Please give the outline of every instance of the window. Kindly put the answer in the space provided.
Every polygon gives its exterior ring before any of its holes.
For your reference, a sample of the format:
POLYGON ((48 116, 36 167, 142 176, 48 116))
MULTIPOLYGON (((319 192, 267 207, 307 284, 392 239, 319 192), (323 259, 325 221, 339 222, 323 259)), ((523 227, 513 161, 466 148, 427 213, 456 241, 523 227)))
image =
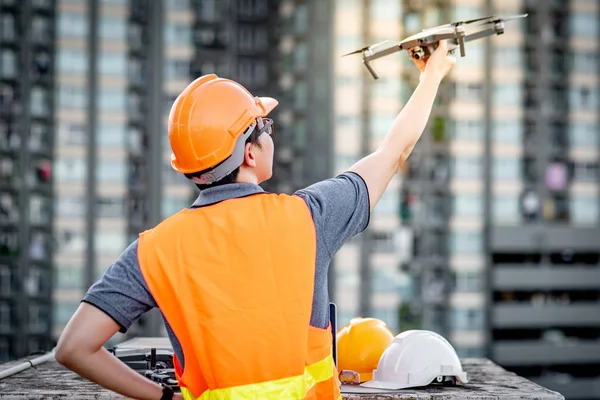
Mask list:
POLYGON ((599 166, 597 162, 573 162, 573 181, 591 182, 595 182, 598 177, 599 171, 599 166))
POLYGON ((298 41, 295 45, 293 54, 294 58, 294 67, 296 71, 305 71, 309 66, 311 62, 309 49, 307 44, 303 40, 302 42, 298 41))
POLYGON ((187 79, 190 75, 190 68, 189 61, 185 60, 167 59, 165 63, 165 74, 166 78, 171 79, 187 79))
POLYGON ((472 157, 460 156, 458 157, 453 157, 452 160, 453 178, 458 180, 463 179, 480 179, 482 175, 482 161, 481 157, 472 157))
POLYGON ((573 85, 569 87, 569 103, 572 108, 577 108, 588 109, 597 108, 599 104, 599 97, 598 90, 591 86, 583 86, 573 85))
POLYGON ((599 66, 599 57, 598 53, 594 52, 572 50, 569 60, 571 64, 571 70, 578 73, 597 73, 599 66))
POLYGON ((400 1, 392 0, 371 0, 371 12, 370 18, 378 20, 389 20, 396 21, 401 18, 401 6, 400 1))
MULTIPOLYGON (((383 80, 379 80, 373 81, 372 86, 372 94, 374 98, 391 98, 395 99, 399 98, 402 94, 402 84, 401 80, 390 77, 383 80)), ((360 84, 360 80, 356 78, 348 78, 351 84, 360 84)))
POLYGON ((50 204, 50 200, 48 197, 37 195, 32 194, 30 198, 30 210, 29 215, 30 219, 30 223, 35 224, 45 224, 49 222, 49 212, 51 211, 50 204))
POLYGON ((105 231, 98 231, 96 234, 96 245, 99 252, 105 252, 115 254, 119 254, 123 251, 126 246, 126 234, 124 230, 109 230, 105 231))
POLYGON ((580 195, 572 194, 569 202, 571 222, 578 225, 597 225, 599 220, 599 205, 600 201, 597 196, 589 195, 580 195))
POLYGON ((1 49, 0 68, 0 77, 11 78, 15 76, 17 69, 17 59, 13 50, 7 49, 1 49))
POLYGON ((60 84, 59 87, 58 97, 59 107, 77 109, 81 109, 87 106, 87 94, 86 90, 84 86, 77 86, 60 84))
POLYGON ((294 106, 299 109, 305 109, 308 104, 308 85, 304 82, 298 82, 294 88, 294 97, 295 99, 294 106))
POLYGON ((520 201, 518 195, 494 195, 492 201, 492 211, 494 222, 500 225, 514 225, 520 221, 520 201))
MULTIPOLYGON (((379 201, 373 210, 373 215, 396 215, 399 209, 399 195, 398 191, 393 191, 389 190, 384 193, 379 201)), ((347 168, 353 164, 348 164, 344 167, 347 168)))
POLYGON ((82 50, 79 51, 75 50, 67 50, 61 49, 57 55, 57 65, 60 72, 67 73, 73 73, 82 74, 87 72, 88 66, 87 54, 82 50))
POLYGON ((99 182, 114 182, 125 181, 126 173, 126 167, 125 163, 123 159, 103 159, 98 162, 97 177, 99 182))
POLYGON ((363 46, 360 36, 341 36, 341 35, 337 37, 337 43, 338 51, 349 51, 347 52, 353 51, 363 46))
POLYGON ((126 141, 125 125, 119 124, 101 123, 98 127, 97 133, 97 137, 98 143, 100 147, 116 147, 121 148, 125 145, 126 141))
POLYGON ((16 231, 10 232, 0 231, 0 256, 16 256, 20 254, 19 245, 19 232, 14 232, 16 231))
POLYGON ((176 11, 188 11, 190 8, 190 0, 172 0, 166 3, 168 9, 176 11))
POLYGON ((569 22, 569 28, 572 35, 577 37, 578 36, 593 38, 599 37, 599 25, 597 16, 593 13, 577 11, 570 13, 569 22))
POLYGON ((16 34, 15 27, 15 21, 14 16, 7 13, 2 16, 0 20, 0 29, 1 34, 0 37, 7 41, 11 41, 15 39, 16 34))
POLYGON ((169 196, 164 198, 161 208, 162 208, 162 215, 164 219, 190 206, 190 202, 186 198, 169 196))
POLYGON ((599 128, 598 124, 575 123, 571 123, 569 126, 569 139, 570 145, 574 146, 591 147, 598 147, 598 142, 599 128))
POLYGON ((456 273, 456 277, 455 290, 458 292, 480 292, 483 288, 483 277, 482 272, 478 271, 459 271, 456 273))
POLYGON ((71 229, 63 229, 58 231, 58 234, 56 235, 57 249, 59 255, 63 254, 76 255, 82 255, 86 245, 85 234, 84 236, 83 232, 71 229))
MULTIPOLYGON (((481 41, 477 42, 468 43, 468 50, 467 50, 469 57, 457 57, 457 65, 459 66, 463 65, 472 67, 483 66, 485 53, 485 48, 481 41)), ((460 50, 456 50, 456 52, 458 55, 460 50)), ((503 63, 499 65, 505 65, 503 63)))
POLYGON ((56 201, 55 200, 56 214, 59 217, 79 217, 84 215, 86 207, 84 200, 82 196, 70 195, 58 195, 56 201))
POLYGON ((219 0, 202 0, 196 3, 198 18, 202 21, 216 21, 220 17, 221 11, 219 5, 220 4, 219 0))
POLYGON ((370 121, 370 125, 371 135, 374 137, 384 137, 387 133, 394 122, 397 116, 394 112, 394 114, 387 114, 389 115, 381 114, 375 114, 371 116, 370 121))
POLYGON ((124 112, 126 107, 126 98, 124 89, 119 89, 103 88, 100 93, 99 100, 99 104, 100 108, 107 111, 109 110, 120 111, 124 112))
POLYGON ((125 40, 126 36, 127 28, 125 19, 121 17, 111 16, 102 16, 99 23, 99 29, 100 37, 106 39, 125 40))
POLYGON ((32 116, 36 117, 47 116, 49 109, 48 92, 45 88, 39 87, 34 87, 31 92, 30 103, 30 107, 32 116))
POLYGON ((9 332, 11 329, 11 308, 9 304, 1 301, 0 306, 0 331, 3 332, 9 332))
POLYGON ((468 232, 462 231, 454 231, 450 236, 450 249, 453 254, 474 254, 481 253, 483 249, 483 245, 482 236, 481 232, 477 231, 468 232))
POLYGON ((492 165, 492 175, 494 180, 517 180, 521 179, 521 160, 517 158, 501 157, 494 157, 492 165))
POLYGON ((454 216, 459 217, 481 217, 482 213, 483 202, 483 198, 481 196, 468 194, 462 195, 455 195, 453 201, 453 212, 454 216))
POLYGON ((371 241, 375 252, 379 252, 386 253, 391 253, 395 251, 394 235, 394 231, 374 231, 371 235, 371 241))
POLYGON ((58 134, 58 140, 59 144, 64 145, 81 145, 86 143, 87 139, 87 130, 84 125, 78 124, 63 123, 59 125, 58 134))
POLYGON ((81 182, 85 179, 86 175, 86 166, 84 158, 61 157, 55 160, 55 174, 57 182, 74 182, 78 181, 81 182))
MULTIPOLYGON (((11 352, 10 350, 11 346, 8 339, 4 338, 0 338, 0 362, 4 363, 10 361, 11 352)), ((1 325, 0 326, 0 331, 4 331, 1 325)))
POLYGON ((452 309, 451 316, 451 329, 461 331, 468 330, 478 330, 483 329, 484 319, 484 314, 483 310, 479 309, 471 308, 463 308, 459 309, 452 309))
POLYGON ((31 34, 33 41, 39 43, 43 43, 49 40, 51 36, 51 26, 50 19, 42 16, 37 15, 33 17, 31 25, 31 34))
POLYGON ((481 17, 482 13, 482 6, 465 5, 461 5, 457 4, 451 8, 452 21, 458 21, 477 18, 481 17))
POLYGON ((517 145, 521 143, 522 139, 523 131, 523 124, 519 121, 506 121, 494 120, 492 129, 493 133, 493 140, 496 142, 509 143, 517 145))
POLYGON ((46 331, 49 327, 49 305, 45 304, 30 304, 28 308, 29 326, 30 332, 35 333, 41 333, 46 331))
POLYGON ((476 141, 481 141, 483 134, 484 127, 483 126, 483 121, 479 120, 454 120, 452 126, 452 139, 457 140, 462 140, 471 142, 476 141))
POLYGON ((493 89, 492 100, 495 105, 500 105, 521 106, 522 102, 522 86, 518 84, 512 83, 493 84, 493 89))
POLYGON ((175 44, 186 45, 191 43, 192 39, 191 30, 189 26, 174 23, 166 25, 165 29, 166 41, 167 44, 175 44))
POLYGON ((99 70, 100 74, 111 75, 125 75, 127 68, 127 59, 124 53, 120 52, 104 52, 100 54, 99 65, 99 70))
POLYGON ((67 324, 77 309, 79 305, 79 303, 66 302, 68 303, 58 303, 56 306, 56 321, 58 324, 65 325, 67 324))
POLYGON ((520 47, 493 47, 493 65, 499 65, 517 67, 522 67, 523 63, 523 53, 520 47))
POLYGON ((483 95, 483 85, 480 83, 455 83, 454 89, 456 99, 469 102, 480 102, 484 100, 483 95))
POLYGON ((121 218, 125 216, 125 205, 123 197, 97 197, 96 202, 96 208, 98 217, 103 218, 121 218))
POLYGON ((4 296, 8 297, 11 295, 13 284, 12 279, 11 268, 7 265, 0 265, 0 292, 4 296))

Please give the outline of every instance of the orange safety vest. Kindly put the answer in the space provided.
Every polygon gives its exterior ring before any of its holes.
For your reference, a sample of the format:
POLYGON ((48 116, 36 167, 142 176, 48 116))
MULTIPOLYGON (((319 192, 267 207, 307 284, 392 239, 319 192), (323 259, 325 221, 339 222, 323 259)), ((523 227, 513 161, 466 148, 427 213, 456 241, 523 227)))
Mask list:
POLYGON ((184 357, 184 371, 176 359, 176 374, 184 399, 220 400, 237 399, 341 399, 339 381, 333 360, 331 328, 321 329, 310 326, 314 284, 316 248, 315 228, 308 207, 300 197, 262 193, 247 197, 231 199, 205 207, 183 210, 140 235, 138 254, 141 270, 150 291, 181 345, 184 357))

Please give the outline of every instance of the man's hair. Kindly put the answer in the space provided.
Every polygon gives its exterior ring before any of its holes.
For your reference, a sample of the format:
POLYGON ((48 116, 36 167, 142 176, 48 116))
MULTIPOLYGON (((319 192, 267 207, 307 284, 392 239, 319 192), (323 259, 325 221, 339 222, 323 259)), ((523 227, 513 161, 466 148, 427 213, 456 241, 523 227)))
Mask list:
MULTIPOLYGON (((226 176, 219 180, 211 184, 201 184, 195 183, 199 190, 201 191, 205 189, 224 185, 228 184, 235 183, 237 179, 239 173, 240 167, 237 167, 236 169, 226 176)), ((261 149, 261 145, 259 141, 260 134, 258 133, 260 130, 256 125, 254 130, 248 137, 245 142, 245 144, 252 144, 257 146, 261 149)), ((205 170, 197 172, 184 174, 186 177, 191 180, 195 177, 199 177, 203 174, 217 167, 222 164, 225 160, 215 166, 205 170)))

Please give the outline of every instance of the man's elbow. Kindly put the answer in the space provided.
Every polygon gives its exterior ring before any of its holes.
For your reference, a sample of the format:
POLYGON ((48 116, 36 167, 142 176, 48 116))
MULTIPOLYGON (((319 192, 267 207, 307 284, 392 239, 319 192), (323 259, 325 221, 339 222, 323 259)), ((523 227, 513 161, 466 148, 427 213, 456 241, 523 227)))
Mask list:
POLYGON ((77 346, 75 342, 66 338, 61 336, 56 347, 55 352, 55 358, 57 362, 64 366, 68 368, 73 365, 77 352, 77 346))

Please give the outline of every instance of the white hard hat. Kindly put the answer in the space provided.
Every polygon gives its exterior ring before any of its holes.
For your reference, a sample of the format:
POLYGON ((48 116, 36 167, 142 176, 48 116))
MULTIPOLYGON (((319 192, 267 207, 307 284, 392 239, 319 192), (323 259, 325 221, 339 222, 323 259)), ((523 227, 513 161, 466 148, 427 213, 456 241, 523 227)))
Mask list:
POLYGON ((360 385, 364 387, 396 390, 405 388, 426 386, 434 382, 441 383, 453 378, 462 383, 468 383, 467 376, 463 370, 459 359, 452 345, 440 335, 434 332, 423 330, 410 330, 397 335, 382 355, 377 368, 373 373, 373 379, 360 385))

